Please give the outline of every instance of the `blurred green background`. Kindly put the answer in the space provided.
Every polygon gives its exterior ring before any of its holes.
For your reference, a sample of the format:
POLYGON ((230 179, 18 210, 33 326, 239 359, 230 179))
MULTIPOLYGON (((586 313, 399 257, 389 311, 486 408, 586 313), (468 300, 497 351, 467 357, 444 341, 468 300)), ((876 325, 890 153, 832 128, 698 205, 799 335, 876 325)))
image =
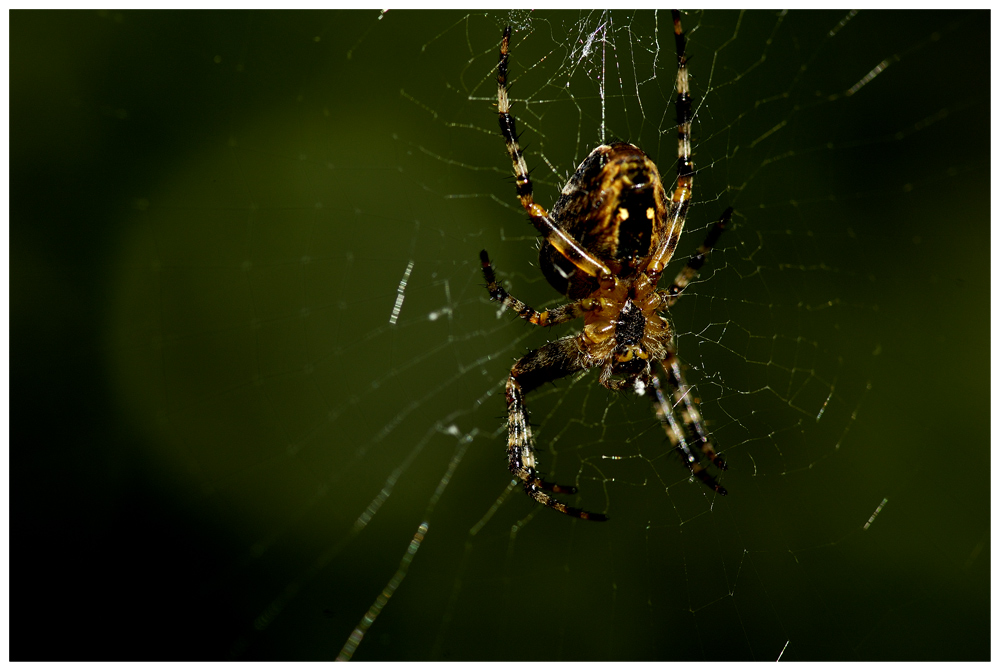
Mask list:
POLYGON ((534 267, 534 237, 517 206, 493 106, 496 53, 502 25, 514 23, 513 96, 540 203, 552 204, 567 174, 602 139, 624 138, 643 146, 669 180, 676 149, 671 101, 675 65, 669 14, 574 12, 15 12, 10 13, 11 659, 333 659, 385 589, 391 594, 354 654, 354 659, 989 659, 989 14, 937 12, 693 13, 685 16, 695 101, 696 200, 679 255, 690 255, 712 220, 732 203, 737 215, 705 273, 673 313, 682 358, 729 464, 724 500, 689 482, 642 399, 605 393, 592 376, 564 381, 528 398, 545 469, 581 489, 575 504, 611 515, 608 525, 590 525, 535 508, 507 484, 502 383, 512 361, 548 338, 487 303, 477 253, 487 247, 509 289, 537 307, 559 302, 534 267))

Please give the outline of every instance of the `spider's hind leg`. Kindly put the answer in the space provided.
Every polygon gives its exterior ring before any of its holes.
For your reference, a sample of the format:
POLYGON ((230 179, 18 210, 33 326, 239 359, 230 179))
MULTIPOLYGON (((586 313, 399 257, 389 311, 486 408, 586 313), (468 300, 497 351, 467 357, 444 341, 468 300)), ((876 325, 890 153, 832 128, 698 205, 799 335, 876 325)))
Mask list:
POLYGON ((499 125, 513 169, 518 197, 536 230, 561 254, 577 268, 588 275, 602 279, 608 279, 612 276, 609 267, 586 249, 568 233, 556 225, 545 208, 534 201, 532 184, 527 165, 519 141, 515 118, 512 113, 507 81, 510 47, 511 27, 507 26, 502 37, 497 70, 497 108, 499 125))

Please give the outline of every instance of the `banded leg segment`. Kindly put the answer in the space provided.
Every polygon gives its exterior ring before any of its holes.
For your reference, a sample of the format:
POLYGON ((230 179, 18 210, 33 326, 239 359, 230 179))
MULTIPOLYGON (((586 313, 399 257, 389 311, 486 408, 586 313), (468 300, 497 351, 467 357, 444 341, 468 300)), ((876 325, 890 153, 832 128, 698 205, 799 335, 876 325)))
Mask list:
POLYGON ((674 354, 670 353, 661 363, 674 390, 675 408, 683 404, 682 419, 685 427, 689 429, 689 435, 700 451, 720 470, 728 470, 726 462, 719 456, 710 440, 691 388, 685 380, 680 362, 674 354))
POLYGON ((679 364, 671 353, 662 363, 664 370, 673 389, 672 401, 665 394, 658 376, 654 375, 651 380, 654 391, 654 410, 672 445, 693 475, 712 490, 723 496, 728 493, 702 465, 699 455, 691 448, 696 447, 721 470, 726 470, 726 464, 716 452, 707 437, 701 417, 694 400, 690 396, 691 390, 683 379, 679 364), (683 426, 677 419, 675 407, 683 407, 682 414, 683 426))
POLYGON ((587 298, 559 306, 553 309, 540 312, 532 308, 523 302, 509 294, 506 290, 496 279, 493 268, 486 251, 482 250, 480 254, 483 274, 492 300, 499 302, 516 313, 523 319, 533 324, 541 326, 552 326, 583 317, 587 312, 599 309, 602 305, 601 299, 593 299, 587 298))
POLYGON ((662 305, 669 308, 675 304, 684 290, 698 275, 708 256, 729 224, 734 209, 730 207, 725 211, 720 219, 713 225, 696 254, 691 257, 686 265, 678 274, 670 286, 658 292, 663 301, 662 305))
POLYGON ((686 53, 686 39, 682 29, 679 10, 672 10, 678 66, 676 81, 676 94, 675 105, 678 135, 677 181, 666 216, 666 234, 647 266, 647 273, 654 278, 658 278, 672 257, 683 229, 693 192, 694 167, 691 146, 692 103, 689 86, 686 53))
POLYGON ((507 26, 504 31, 500 49, 497 78, 498 88, 498 121, 514 171, 517 194, 532 223, 538 231, 553 247, 576 267, 588 275, 602 279, 610 279, 611 272, 608 266, 585 250, 574 238, 556 226, 546 210, 533 200, 533 187, 519 142, 515 119, 511 112, 511 106, 507 84, 511 27, 507 26))
POLYGON ((576 336, 569 336, 550 343, 531 352, 515 363, 511 371, 506 387, 506 397, 508 409, 508 455, 510 471, 523 482, 526 493, 538 502, 567 515, 593 521, 607 521, 607 516, 568 506, 546 492, 576 494, 577 487, 559 485, 542 479, 538 473, 535 453, 524 396, 545 382, 565 376, 580 370, 584 367, 579 354, 576 336))

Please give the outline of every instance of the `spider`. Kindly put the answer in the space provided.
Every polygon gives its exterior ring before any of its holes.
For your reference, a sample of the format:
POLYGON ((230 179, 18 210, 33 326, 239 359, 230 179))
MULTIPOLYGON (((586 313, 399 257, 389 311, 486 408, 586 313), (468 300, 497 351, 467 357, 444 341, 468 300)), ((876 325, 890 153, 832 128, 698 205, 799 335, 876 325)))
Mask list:
POLYGON ((549 213, 533 200, 533 187, 518 138, 507 87, 511 26, 504 30, 500 48, 497 79, 499 124, 513 168, 517 194, 533 225, 544 238, 539 251, 540 268, 550 285, 573 301, 541 313, 509 294, 497 280, 486 250, 479 254, 490 298, 513 310, 521 318, 537 326, 552 326, 580 318, 584 320, 582 332, 557 339, 523 356, 513 365, 506 384, 509 470, 521 480, 529 497, 564 514, 586 520, 606 521, 608 516, 571 507, 554 498, 553 494, 576 494, 577 488, 545 481, 539 473, 524 397, 540 385, 585 369, 598 368, 600 385, 616 391, 632 388, 642 395, 651 387, 655 411, 672 444, 694 476, 721 496, 728 493, 702 465, 695 448, 722 471, 728 468, 711 443, 676 354, 674 334, 665 314, 695 277, 730 220, 733 208, 728 208, 710 230, 701 247, 666 289, 656 289, 663 270, 674 254, 691 202, 694 172, 690 135, 692 115, 685 46, 679 11, 672 12, 678 65, 675 104, 678 128, 677 182, 671 197, 667 195, 655 164, 640 148, 626 142, 599 145, 581 163, 549 213), (673 403, 668 402, 653 363, 657 362, 673 391, 673 403), (680 408, 680 423, 674 408, 680 408))

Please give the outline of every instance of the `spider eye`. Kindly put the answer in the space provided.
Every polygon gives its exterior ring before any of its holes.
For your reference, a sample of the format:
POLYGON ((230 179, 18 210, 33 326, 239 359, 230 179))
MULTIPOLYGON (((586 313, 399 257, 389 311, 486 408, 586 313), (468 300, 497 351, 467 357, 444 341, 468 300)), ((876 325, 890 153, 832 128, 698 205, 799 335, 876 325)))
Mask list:
POLYGON ((628 345, 623 350, 618 352, 615 356, 616 361, 620 363, 625 363, 633 360, 634 358, 638 360, 646 360, 649 358, 649 354, 639 345, 628 345))

